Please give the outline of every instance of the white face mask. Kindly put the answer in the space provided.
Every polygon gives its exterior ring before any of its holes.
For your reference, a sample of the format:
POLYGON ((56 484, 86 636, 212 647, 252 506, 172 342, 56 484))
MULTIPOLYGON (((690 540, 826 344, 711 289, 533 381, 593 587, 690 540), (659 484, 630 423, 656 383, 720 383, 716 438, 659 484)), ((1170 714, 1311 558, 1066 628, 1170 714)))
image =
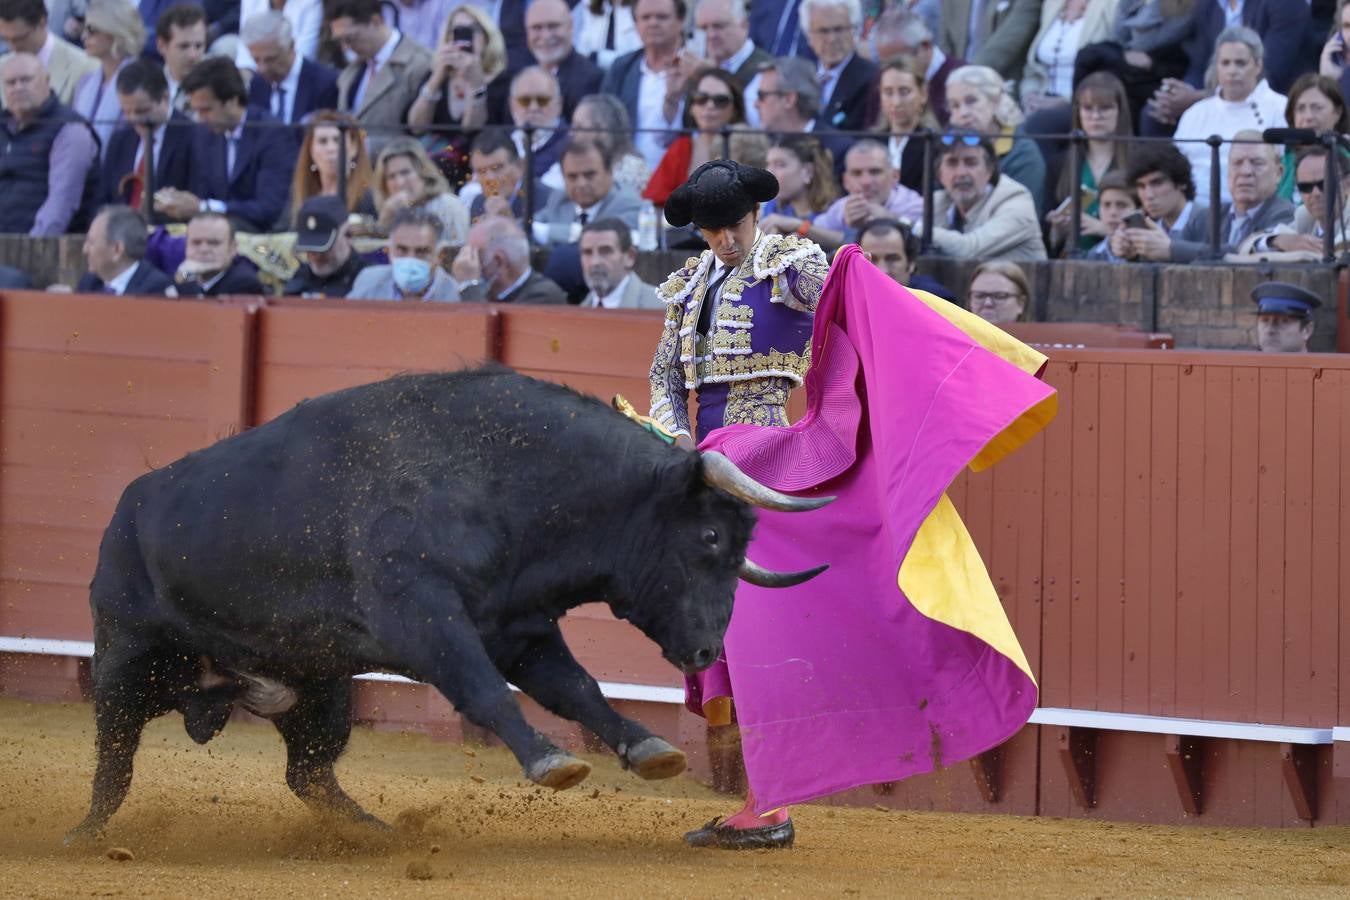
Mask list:
POLYGON ((391 261, 392 271, 395 284, 404 294, 422 294, 431 283, 432 273, 430 263, 415 257, 398 257, 391 261))

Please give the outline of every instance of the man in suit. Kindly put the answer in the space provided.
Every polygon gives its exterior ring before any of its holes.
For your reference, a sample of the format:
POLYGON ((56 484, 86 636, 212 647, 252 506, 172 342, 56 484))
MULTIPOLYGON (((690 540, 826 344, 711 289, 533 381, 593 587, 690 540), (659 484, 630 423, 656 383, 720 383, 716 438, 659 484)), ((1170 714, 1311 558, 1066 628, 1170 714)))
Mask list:
POLYGON ((326 65, 305 59, 298 54, 289 20, 280 12, 268 10, 249 18, 242 26, 241 37, 255 64, 255 73, 249 83, 249 105, 269 111, 275 119, 289 124, 304 123, 313 111, 337 108, 337 71, 326 65))
POLYGON ((859 0, 802 0, 800 9, 801 25, 817 58, 817 75, 821 88, 821 122, 841 131, 860 131, 869 125, 865 120, 866 104, 877 69, 876 65, 856 53, 862 22, 859 0))
MULTIPOLYGON (((473 175, 473 182, 479 189, 469 202, 470 221, 475 222, 484 217, 494 215, 523 220, 525 216, 524 168, 517 146, 508 132, 500 128, 488 128, 475 135, 470 152, 470 164, 473 175)), ((550 202, 553 191, 539 181, 532 181, 534 215, 550 202)))
POLYGON ((421 207, 406 207, 398 210, 391 221, 387 249, 390 264, 365 267, 357 276, 347 299, 452 302, 461 300, 458 286, 438 264, 443 245, 444 225, 436 215, 421 207))
MULTIPOLYGON (((160 187, 191 190, 193 124, 188 118, 171 109, 166 78, 158 65, 142 58, 126 63, 118 74, 116 85, 119 103, 126 123, 115 130, 110 140, 104 160, 100 193, 101 203, 123 203, 143 212, 152 209, 152 192, 160 187), (148 140, 152 147, 153 178, 144 179, 144 150, 148 140), (151 182, 151 189, 146 191, 142 179, 151 182)), ((150 214, 151 221, 159 223, 167 221, 157 209, 150 214)))
POLYGON ((82 248, 88 270, 75 287, 75 293, 101 293, 126 296, 177 296, 172 281, 155 267, 144 261, 147 244, 147 229, 145 221, 138 212, 124 205, 110 205, 100 210, 89 227, 82 248))
POLYGON ((1039 28, 1042 0, 944 0, 941 19, 942 28, 938 38, 939 46, 946 55, 966 59, 972 64, 990 66, 1008 80, 1019 80, 1031 42, 1039 28))
POLYGON ((452 263, 451 272, 459 283, 462 299, 507 303, 564 304, 567 294, 554 282, 532 270, 529 244, 524 233, 514 220, 498 216, 488 216, 471 227, 468 238, 452 263))
POLYGON ((584 280, 589 291, 581 305, 586 308, 664 309, 665 303, 656 297, 655 286, 642 281, 633 271, 637 256, 632 240, 632 232, 628 223, 615 218, 603 218, 589 222, 583 227, 580 239, 580 257, 584 280))
MULTIPOLYGON (((1295 208, 1291 202, 1275 195, 1284 171, 1278 147, 1269 143, 1230 143, 1228 181, 1232 202, 1223 204, 1219 211, 1220 255, 1232 254, 1251 235, 1271 231, 1277 226, 1293 223, 1295 208)), ((1210 209, 1202 209, 1189 218, 1178 237, 1167 239, 1167 261, 1185 263, 1209 256, 1210 209)), ((1254 130, 1242 130, 1233 137, 1235 141, 1261 141, 1261 133, 1254 130)))
POLYGON ((189 110, 187 93, 182 90, 182 82, 204 57, 207 45, 207 21, 203 9, 195 3, 176 3, 160 13, 155 28, 155 48, 164 61, 164 72, 168 85, 168 92, 172 108, 185 115, 189 110))
POLYGON ((168 218, 186 220, 198 212, 212 211, 229 216, 239 231, 266 232, 276 221, 286 200, 298 149, 286 129, 277 127, 269 113, 247 107, 243 79, 232 60, 217 56, 202 61, 182 84, 199 125, 194 129, 192 191, 161 187, 155 194, 156 205, 168 218))
MULTIPOLYGON (((899 3, 887 8, 876 21, 870 33, 878 60, 884 62, 898 57, 907 61, 913 70, 924 78, 928 97, 928 105, 941 125, 946 125, 949 117, 946 99, 946 81, 951 72, 967 63, 959 57, 949 56, 936 44, 933 33, 921 16, 899 3)), ((877 99, 874 94, 870 103, 870 111, 875 119, 877 99)))
POLYGON ((758 92, 760 67, 772 59, 770 54, 756 46, 749 36, 749 22, 743 0, 700 0, 695 13, 695 24, 706 35, 706 47, 711 63, 729 73, 743 86, 747 123, 753 128, 758 128, 760 123, 755 104, 758 92))
POLYGON ((214 297, 238 294, 260 295, 265 292, 255 268, 247 261, 237 256, 237 247, 233 225, 225 215, 214 212, 204 212, 193 216, 187 227, 184 259, 175 274, 178 293, 183 297, 214 297))
POLYGON ((603 76, 602 70, 587 58, 575 52, 573 44, 573 24, 570 8, 564 0, 534 0, 525 12, 526 39, 533 63, 555 78, 561 96, 563 117, 569 120, 580 98, 598 92, 603 76))
POLYGON ((616 96, 623 102, 636 129, 634 147, 652 170, 656 169, 673 137, 671 130, 680 128, 685 81, 703 60, 684 50, 682 29, 686 14, 684 0, 636 0, 634 8, 635 22, 643 47, 614 59, 599 92, 616 96))
POLYGON ((84 75, 98 68, 98 63, 81 50, 51 33, 48 27, 47 10, 42 0, 0 0, 0 38, 10 49, 0 58, 0 63, 15 53, 27 53, 37 57, 47 72, 51 90, 62 104, 70 105, 77 84, 84 75))
POLYGON ((820 109, 819 83, 816 77, 814 64, 798 57, 785 57, 772 60, 762 67, 756 104, 763 129, 780 134, 811 133, 832 153, 837 174, 842 173, 844 156, 853 139, 822 123, 818 116, 820 109))
POLYGON ((802 0, 785 0, 776 3, 760 2, 749 4, 750 36, 755 45, 764 49, 771 55, 777 57, 799 56, 814 62, 815 56, 800 26, 799 6, 802 0))
POLYGON ((386 142, 404 133, 406 117, 422 85, 430 75, 432 60, 430 51, 386 23, 382 15, 380 0, 327 0, 326 12, 332 37, 356 57, 340 74, 338 80, 339 110, 353 113, 367 131, 369 152, 374 159, 386 142))
POLYGON ((557 80, 540 66, 529 66, 512 77, 510 93, 511 116, 516 129, 512 134, 520 156, 525 158, 526 127, 533 128, 533 147, 530 156, 532 177, 543 180, 558 163, 568 130, 562 116, 562 101, 557 80))
POLYGON ((566 192, 553 192, 533 220, 535 240, 541 244, 575 244, 587 223, 603 218, 621 220, 629 230, 637 228, 641 200, 636 194, 615 184, 612 171, 612 161, 604 148, 593 140, 572 138, 562 150, 561 168, 566 192))

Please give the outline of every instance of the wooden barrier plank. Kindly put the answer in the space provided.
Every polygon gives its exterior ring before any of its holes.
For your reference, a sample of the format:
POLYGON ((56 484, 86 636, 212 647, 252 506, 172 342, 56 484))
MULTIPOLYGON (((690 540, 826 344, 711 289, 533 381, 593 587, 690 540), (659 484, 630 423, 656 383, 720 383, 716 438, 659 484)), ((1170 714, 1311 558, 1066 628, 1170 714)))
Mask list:
MULTIPOLYGON (((1342 478, 1340 496, 1334 499, 1339 510, 1339 532, 1342 543, 1338 544, 1339 570, 1339 620, 1338 636, 1339 648, 1350 648, 1350 553, 1345 551, 1345 542, 1350 541, 1350 479, 1342 478)), ((1344 465, 1346 454, 1350 452, 1350 373, 1338 370, 1335 381, 1340 385, 1340 453, 1333 464, 1339 468, 1344 465)), ((1346 653, 1340 652, 1337 657, 1337 694, 1338 710, 1337 721, 1343 723, 1350 722, 1350 665, 1346 665, 1346 653)))
POLYGON ((979 552, 987 570, 992 570, 992 549, 994 528, 993 521, 993 497, 994 469, 981 472, 970 472, 966 487, 966 504, 969 511, 969 518, 965 522, 968 531, 979 552))
POLYGON ((1149 683, 1148 714, 1169 716, 1176 715, 1176 634, 1177 492, 1179 389, 1179 367, 1175 365, 1154 365, 1152 374, 1150 496, 1149 683))
POLYGON ((1071 566, 1070 705, 1076 708, 1091 708, 1095 701, 1099 647, 1097 583, 1097 493, 1099 473, 1099 450, 1098 431, 1100 419, 1099 368, 1097 364, 1079 363, 1074 374, 1074 394, 1075 412, 1072 424, 1072 458, 1071 479, 1073 527, 1070 542, 1071 566))
POLYGON ((205 444, 239 433, 251 424, 249 416, 253 405, 253 376, 256 360, 256 345, 258 318, 256 306, 235 304, 221 307, 212 321, 212 327, 206 341, 209 357, 209 379, 201 410, 205 420, 205 444))
POLYGON ((632 310, 595 310, 591 309, 515 306, 498 306, 501 317, 501 361, 512 368, 628 378, 648 371, 661 332, 663 317, 660 311, 632 310))
POLYGON ((1284 600, 1285 520, 1284 493, 1286 485, 1285 432, 1285 415, 1287 395, 1285 370, 1272 368, 1262 370, 1259 377, 1258 492, 1257 594, 1256 701, 1253 711, 1260 721, 1278 722, 1283 711, 1284 683, 1284 600))
POLYGON ((5 576, 62 584, 87 586, 93 573, 103 527, 79 528, 6 523, 0 526, 0 562, 5 576))
POLYGON ((5 348, 55 352, 73 355, 96 354, 200 362, 209 360, 211 345, 207 339, 225 307, 214 301, 154 299, 5 291, 1 305, 0 345, 5 348))
POLYGON ((3 401, 6 406, 15 408, 95 412, 120 415, 189 418, 200 418, 201 399, 211 376, 209 362, 130 357, 106 354, 71 354, 42 350, 7 349, 0 356, 0 383, 4 386, 3 401))
POLYGON ((1200 712, 1205 718, 1232 720, 1237 712, 1229 690, 1230 662, 1230 571, 1232 468, 1231 442, 1234 416, 1232 370, 1225 367, 1215 366, 1204 369, 1204 428, 1202 438, 1201 476, 1203 501, 1203 523, 1199 535, 1199 555, 1195 562, 1196 582, 1188 602, 1200 611, 1201 692, 1200 712))
POLYGON ((1095 584, 1090 585, 1098 611, 1098 652, 1095 709, 1123 712, 1124 547, 1127 540, 1124 531, 1125 408, 1126 366, 1119 364, 1103 364, 1100 368, 1100 412, 1097 508, 1098 570, 1095 584))
POLYGON ((138 473, 162 466, 191 450, 203 446, 203 422, 199 419, 165 419, 89 413, 15 409, 9 408, 0 416, 0 443, 4 448, 6 463, 75 472, 106 468, 138 473))
POLYGON ((535 378, 565 385, 579 392, 588 394, 608 403, 615 394, 620 394, 630 401, 638 411, 645 414, 649 406, 650 396, 649 382, 644 378, 598 375, 542 369, 520 368, 516 371, 535 378))
POLYGON ((1041 705, 1070 706, 1070 633, 1072 622, 1071 543, 1074 523, 1072 496, 1065 474, 1071 471, 1073 447, 1073 423, 1078 405, 1071 365, 1050 360, 1045 379, 1059 391, 1059 414, 1045 433, 1045 516, 1042 528, 1044 536, 1042 649, 1040 674, 1041 680, 1041 705))
POLYGON ((252 413, 255 424, 261 424, 287 412, 302 401, 346 388, 379 381, 408 370, 389 367, 376 368, 356 365, 342 366, 299 366, 271 361, 264 367, 259 368, 257 382, 257 401, 252 413))
POLYGON ((8 636, 76 640, 92 640, 92 622, 89 601, 88 577, 83 584, 60 584, 31 579, 8 577, 0 580, 0 623, 0 635, 8 636))
POLYGON ((480 304, 408 304, 352 301, 288 301, 272 302, 260 312, 258 336, 261 365, 279 362, 300 366, 339 367, 351 364, 392 368, 396 370, 463 368, 496 357, 497 317, 492 307, 480 304))
POLYGON ((7 516, 6 504, 17 498, 54 498, 59 496, 72 502, 93 504, 99 515, 110 514, 125 486, 141 472, 105 468, 72 470, 15 464, 7 460, 0 463, 0 484, 3 488, 3 500, 0 504, 0 515, 7 516))
POLYGON ((992 561, 990 575, 1033 671, 1039 669, 1041 600, 1042 518, 1043 442, 1038 438, 1017 451, 993 469, 992 518, 995 527, 989 553, 992 561))
POLYGON ((1350 533, 1341 528, 1340 517, 1346 485, 1342 472, 1350 445, 1342 442, 1342 429, 1350 378, 1344 372, 1324 371, 1318 373, 1313 382, 1314 411, 1310 475, 1312 488, 1311 509, 1311 553, 1310 572, 1311 608, 1308 699, 1310 714, 1314 721, 1350 721, 1338 717, 1337 674, 1341 661, 1338 638, 1339 622, 1350 610, 1341 610, 1343 588, 1350 588, 1350 584, 1341 581, 1339 569, 1342 558, 1348 555, 1341 548, 1350 538, 1350 533))
POLYGON ((1176 699, 1175 716, 1200 717, 1203 705, 1204 609, 1208 561, 1201 556, 1204 540, 1204 498, 1206 451, 1205 443, 1206 401, 1204 369, 1187 365, 1179 371, 1178 388, 1176 496, 1177 500, 1175 621, 1176 625, 1175 661, 1176 699))
POLYGON ((1260 478, 1258 449, 1260 421, 1251 411, 1259 409, 1259 370, 1235 367, 1232 371, 1233 409, 1244 413, 1233 416, 1229 441, 1231 468, 1229 511, 1231 521, 1229 533, 1230 553, 1228 585, 1229 633, 1229 659, 1228 692, 1235 720, 1255 721, 1258 666, 1256 660, 1259 605, 1257 583, 1260 516, 1259 502, 1260 478))
POLYGON ((1286 370, 1285 443, 1284 537, 1284 620, 1282 624, 1284 667, 1282 722, 1303 725, 1317 724, 1319 720, 1311 704, 1312 605, 1317 602, 1311 592, 1312 543, 1312 473, 1314 462, 1314 412, 1313 403, 1314 373, 1306 370, 1286 370))
POLYGON ((1122 710, 1141 712, 1149 710, 1151 580, 1150 575, 1150 543, 1144 536, 1151 532, 1151 501, 1152 369, 1148 364, 1133 364, 1126 367, 1124 456, 1122 461, 1124 492, 1123 515, 1123 613, 1122 710))

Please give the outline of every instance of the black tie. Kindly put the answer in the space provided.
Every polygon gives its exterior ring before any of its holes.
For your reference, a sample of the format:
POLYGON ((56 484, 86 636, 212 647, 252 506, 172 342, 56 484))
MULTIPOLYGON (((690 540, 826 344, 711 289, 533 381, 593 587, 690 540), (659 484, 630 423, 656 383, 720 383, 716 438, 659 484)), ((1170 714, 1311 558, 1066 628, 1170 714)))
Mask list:
POLYGON ((704 295, 701 307, 697 331, 706 337, 711 329, 713 308, 716 304, 717 293, 731 271, 731 267, 726 265, 711 283, 704 295))
POLYGON ((580 225, 584 227, 588 223, 589 217, 589 213, 583 211, 578 213, 578 221, 580 225))

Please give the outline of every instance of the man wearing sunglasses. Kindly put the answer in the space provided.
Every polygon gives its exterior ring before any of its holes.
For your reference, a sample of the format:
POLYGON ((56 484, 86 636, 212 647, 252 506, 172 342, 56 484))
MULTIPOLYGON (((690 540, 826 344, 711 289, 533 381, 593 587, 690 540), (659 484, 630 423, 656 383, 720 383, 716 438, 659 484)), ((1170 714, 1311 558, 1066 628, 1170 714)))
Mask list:
POLYGON ((937 177, 943 188, 934 195, 934 225, 931 243, 942 254, 956 258, 995 259, 1019 261, 1044 260, 1047 256, 1034 203, 1028 190, 1012 178, 1001 178, 993 145, 986 139, 967 131, 944 134, 939 141, 936 161, 937 177))
MULTIPOLYGON (((1324 251, 1324 238, 1327 225, 1327 206, 1325 190, 1325 176, 1329 153, 1325 146, 1315 145, 1303 149, 1298 155, 1296 165, 1296 185, 1303 202, 1296 211, 1292 222, 1278 225, 1271 229, 1255 235, 1247 241, 1241 252, 1252 253, 1272 252, 1300 253, 1311 259, 1321 259, 1324 251)), ((1344 213, 1346 201, 1350 198, 1350 159, 1343 151, 1336 160, 1341 188, 1337 203, 1338 223, 1335 230, 1338 244, 1344 240, 1344 213)))
POLYGON ((511 118, 516 127, 512 136, 522 160, 526 154, 527 128, 533 128, 532 139, 533 152, 531 173, 534 178, 541 179, 552 188, 562 188, 561 172, 550 171, 558 165, 567 133, 567 126, 562 120, 563 103, 557 79, 540 66, 530 66, 520 71, 512 79, 509 99, 511 118))

